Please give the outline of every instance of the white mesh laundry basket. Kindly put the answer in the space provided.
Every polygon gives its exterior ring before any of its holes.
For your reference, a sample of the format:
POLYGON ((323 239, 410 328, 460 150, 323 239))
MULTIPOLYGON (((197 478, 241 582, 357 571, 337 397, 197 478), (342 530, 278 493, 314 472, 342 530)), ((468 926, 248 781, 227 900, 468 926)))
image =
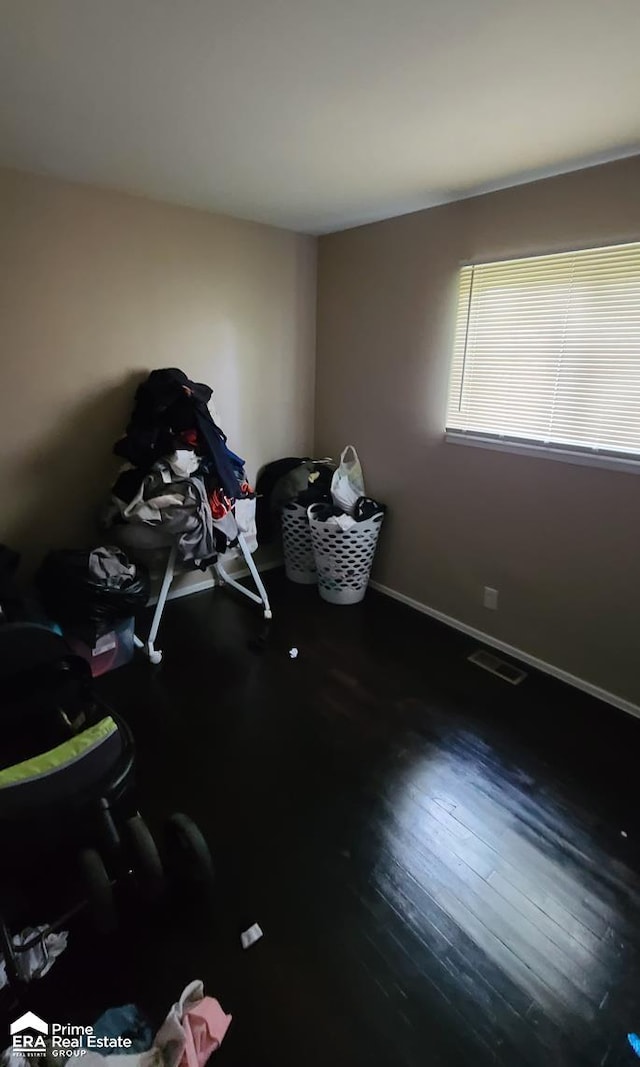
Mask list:
POLYGON ((317 580, 317 574, 315 565, 307 512, 307 508, 294 502, 290 502, 284 506, 281 517, 284 560, 286 576, 289 580, 301 584, 315 584, 317 580))
POLYGON ((316 518, 314 514, 319 505, 312 505, 308 510, 309 524, 318 579, 319 592, 322 598, 334 604, 352 604, 360 602, 365 596, 383 517, 382 511, 369 519, 355 523, 353 527, 345 530, 316 518))

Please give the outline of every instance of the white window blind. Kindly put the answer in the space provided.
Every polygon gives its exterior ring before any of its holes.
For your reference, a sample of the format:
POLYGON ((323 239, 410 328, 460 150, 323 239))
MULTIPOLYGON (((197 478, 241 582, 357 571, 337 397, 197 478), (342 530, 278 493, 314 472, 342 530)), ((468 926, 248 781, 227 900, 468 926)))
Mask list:
POLYGON ((593 450, 640 458, 640 242, 631 244, 468 266, 461 270, 459 296, 446 430, 584 451, 593 450))

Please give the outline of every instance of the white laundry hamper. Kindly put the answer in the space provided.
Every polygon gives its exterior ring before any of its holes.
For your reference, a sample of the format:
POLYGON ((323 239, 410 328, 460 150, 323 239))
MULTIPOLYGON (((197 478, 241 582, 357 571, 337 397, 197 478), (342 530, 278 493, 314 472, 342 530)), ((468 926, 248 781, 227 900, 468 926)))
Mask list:
POLYGON ((315 584, 317 580, 317 574, 311 538, 307 508, 295 502, 289 502, 282 508, 281 517, 283 549, 286 576, 291 581, 300 584, 315 584))
POLYGON ((346 530, 315 517, 315 510, 323 505, 313 505, 307 510, 317 574, 319 593, 322 598, 331 603, 344 605, 357 603, 364 599, 384 515, 381 511, 371 518, 358 522, 346 530))

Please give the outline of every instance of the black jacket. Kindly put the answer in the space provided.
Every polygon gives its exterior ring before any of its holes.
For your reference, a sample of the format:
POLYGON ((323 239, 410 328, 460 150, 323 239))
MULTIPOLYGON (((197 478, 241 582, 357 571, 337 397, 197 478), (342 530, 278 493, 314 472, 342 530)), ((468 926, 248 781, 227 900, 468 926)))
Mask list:
POLYGON ((226 447, 226 436, 214 421, 207 406, 213 392, 207 384, 192 382, 184 372, 176 368, 165 368, 152 371, 146 381, 139 386, 136 392, 134 410, 124 437, 115 444, 114 453, 146 471, 158 460, 181 446, 180 433, 194 429, 197 433, 198 449, 213 480, 231 499, 240 496, 244 462, 226 447))

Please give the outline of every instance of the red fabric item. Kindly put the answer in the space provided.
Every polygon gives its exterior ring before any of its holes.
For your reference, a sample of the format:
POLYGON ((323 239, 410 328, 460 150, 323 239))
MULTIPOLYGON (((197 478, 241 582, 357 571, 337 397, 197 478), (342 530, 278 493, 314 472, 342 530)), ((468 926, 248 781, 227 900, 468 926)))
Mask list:
POLYGON ((218 520, 223 518, 232 508, 232 502, 226 497, 221 489, 217 489, 208 496, 213 518, 218 520))
POLYGON ((196 429, 190 429, 181 432, 179 436, 184 443, 192 448, 196 448, 198 444, 198 434, 196 429))

